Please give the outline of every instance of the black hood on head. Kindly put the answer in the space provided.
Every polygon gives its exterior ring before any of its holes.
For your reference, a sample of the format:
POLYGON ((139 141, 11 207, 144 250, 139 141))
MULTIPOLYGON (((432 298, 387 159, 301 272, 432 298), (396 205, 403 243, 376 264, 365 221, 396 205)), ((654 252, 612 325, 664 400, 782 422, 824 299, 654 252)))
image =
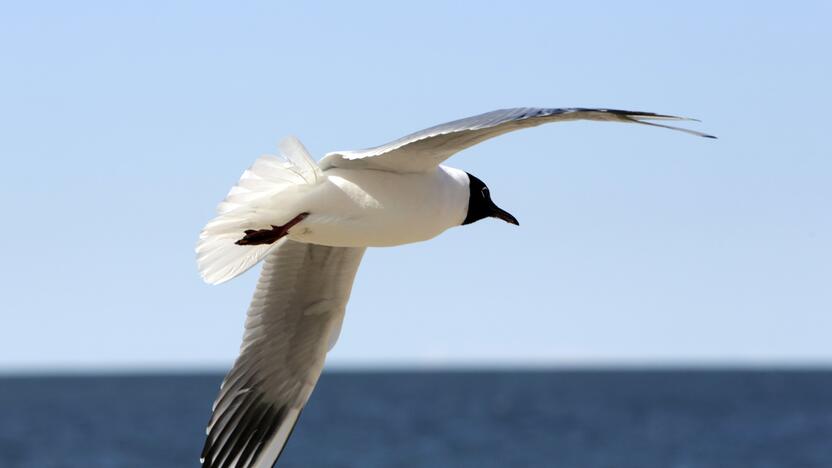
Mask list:
POLYGON ((493 217, 501 219, 511 224, 519 225, 518 221, 512 215, 496 206, 491 199, 489 188, 478 178, 466 172, 469 178, 469 201, 467 215, 462 225, 470 224, 487 217, 493 217))

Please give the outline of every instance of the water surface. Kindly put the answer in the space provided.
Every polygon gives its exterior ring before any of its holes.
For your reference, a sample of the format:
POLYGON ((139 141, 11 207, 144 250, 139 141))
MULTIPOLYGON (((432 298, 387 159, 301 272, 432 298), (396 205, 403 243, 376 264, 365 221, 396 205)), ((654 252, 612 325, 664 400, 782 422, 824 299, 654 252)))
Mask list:
MULTIPOLYGON (((429 467, 466 468, 517 467, 614 468, 784 467, 791 468, 832 468, 832 371, 557 371, 551 372, 424 372, 324 373, 277 467, 429 467)), ((222 375, 146 375, 81 377, 0 377, 0 468, 169 468, 196 467, 212 402, 222 375)))

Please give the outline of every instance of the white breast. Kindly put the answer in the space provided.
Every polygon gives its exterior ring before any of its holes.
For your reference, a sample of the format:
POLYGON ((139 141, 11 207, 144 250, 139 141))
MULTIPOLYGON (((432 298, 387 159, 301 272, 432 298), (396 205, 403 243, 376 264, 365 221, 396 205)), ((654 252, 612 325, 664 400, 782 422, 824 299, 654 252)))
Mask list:
POLYGON ((303 200, 304 210, 310 213, 309 217, 291 231, 289 237, 294 240, 324 245, 348 247, 375 246, 390 246, 426 240, 432 238, 451 227, 460 225, 466 217, 469 196, 468 177, 463 171, 449 167, 439 166, 437 170, 425 173, 398 173, 374 170, 331 169, 323 172, 327 179, 303 200))

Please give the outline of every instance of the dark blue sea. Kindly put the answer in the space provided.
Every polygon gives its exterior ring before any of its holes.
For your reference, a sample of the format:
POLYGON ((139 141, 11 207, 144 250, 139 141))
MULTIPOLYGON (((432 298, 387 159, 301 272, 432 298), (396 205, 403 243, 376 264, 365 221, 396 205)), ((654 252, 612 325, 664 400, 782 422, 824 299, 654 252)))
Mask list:
MULTIPOLYGON (((714 467, 737 468, 832 468, 832 372, 810 371, 556 371, 548 372, 428 372, 324 373, 277 467, 428 467, 432 468, 547 467, 580 468, 686 468, 714 467)), ((0 377, 0 468, 196 468, 210 409, 222 375, 143 375, 135 376, 45 377, 0 377)))

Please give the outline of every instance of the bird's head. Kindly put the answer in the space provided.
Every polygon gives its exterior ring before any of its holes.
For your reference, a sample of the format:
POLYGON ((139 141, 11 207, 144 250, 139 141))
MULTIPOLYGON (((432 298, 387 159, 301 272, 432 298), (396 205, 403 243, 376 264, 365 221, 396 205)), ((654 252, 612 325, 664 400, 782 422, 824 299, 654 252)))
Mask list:
POLYGON ((484 218, 491 217, 497 218, 514 225, 520 225, 515 217, 499 207, 492 201, 489 188, 478 178, 467 172, 469 180, 469 201, 467 215, 462 225, 470 224, 484 218))

